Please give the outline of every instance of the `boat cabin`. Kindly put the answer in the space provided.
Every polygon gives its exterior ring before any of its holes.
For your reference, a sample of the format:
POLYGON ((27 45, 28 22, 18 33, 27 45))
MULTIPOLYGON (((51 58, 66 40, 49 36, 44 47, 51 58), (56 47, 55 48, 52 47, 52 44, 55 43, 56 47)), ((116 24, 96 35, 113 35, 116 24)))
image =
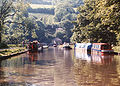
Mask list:
POLYGON ((110 44, 106 43, 93 43, 92 46, 92 51, 95 51, 103 53, 113 53, 114 52, 110 44))
POLYGON ((91 51, 92 45, 92 43, 76 43, 75 45, 75 49, 80 50, 82 50, 91 51))
POLYGON ((36 41, 32 41, 34 42, 30 42, 28 46, 28 50, 33 52, 34 51, 38 51, 38 42, 36 41))

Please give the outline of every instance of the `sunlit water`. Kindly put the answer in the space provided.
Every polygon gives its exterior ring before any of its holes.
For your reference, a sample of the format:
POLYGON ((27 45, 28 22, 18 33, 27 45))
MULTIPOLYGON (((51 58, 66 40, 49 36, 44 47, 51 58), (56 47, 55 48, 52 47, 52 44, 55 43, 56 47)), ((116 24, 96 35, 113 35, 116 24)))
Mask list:
POLYGON ((120 56, 113 56, 115 55, 107 56, 92 55, 85 53, 81 52, 72 50, 66 50, 55 48, 50 48, 43 51, 44 52, 34 53, 27 53, 17 56, 10 58, 11 59, 2 60, 0 66, 0 86, 120 86, 120 56))

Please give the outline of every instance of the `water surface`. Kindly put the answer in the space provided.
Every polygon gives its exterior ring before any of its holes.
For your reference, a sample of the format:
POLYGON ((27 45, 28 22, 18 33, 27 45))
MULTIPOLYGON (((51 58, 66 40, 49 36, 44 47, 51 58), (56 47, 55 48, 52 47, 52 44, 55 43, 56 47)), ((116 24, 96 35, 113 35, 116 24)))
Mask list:
POLYGON ((93 55, 86 53, 76 51, 72 50, 66 50, 55 48, 48 48, 50 49, 46 49, 42 52, 36 53, 27 53, 4 60, 1 61, 0 68, 0 86, 120 86, 120 56, 108 55, 107 56, 93 55))

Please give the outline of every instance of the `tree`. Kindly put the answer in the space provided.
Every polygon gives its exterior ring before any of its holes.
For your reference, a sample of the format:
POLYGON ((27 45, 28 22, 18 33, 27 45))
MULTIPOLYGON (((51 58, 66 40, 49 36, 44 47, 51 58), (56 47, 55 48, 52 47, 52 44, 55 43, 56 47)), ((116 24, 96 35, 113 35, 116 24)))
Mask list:
POLYGON ((71 39, 77 42, 103 42, 113 44, 115 45, 117 42, 117 36, 120 30, 120 18, 119 13, 120 7, 119 9, 120 4, 118 0, 118 3, 117 0, 113 1, 114 0, 85 0, 84 3, 84 5, 79 7, 79 11, 80 13, 78 15, 77 21, 75 23, 75 27, 73 31, 74 33, 71 39))
MULTIPOLYGON (((12 21, 14 20, 14 16, 18 15, 22 12, 19 10, 24 10, 19 8, 21 7, 16 5, 15 7, 15 5, 17 2, 18 1, 20 0, 16 0, 16 2, 13 2, 15 0, 3 0, 1 1, 0 10, 0 44, 2 40, 2 34, 5 28, 5 26, 10 26, 8 25, 12 23, 21 24, 22 26, 22 22, 12 21)), ((25 12, 24 11, 25 16, 27 16, 25 12)))
POLYGON ((13 2, 9 0, 3 0, 1 1, 0 12, 0 42, 1 44, 2 34, 2 33, 4 26, 7 22, 6 22, 8 18, 9 17, 15 15, 15 14, 17 12, 13 11, 15 13, 11 14, 11 12, 13 8, 12 4, 13 6, 13 2))
POLYGON ((57 28, 57 29, 54 35, 55 35, 55 38, 59 38, 62 39, 63 43, 65 40, 65 30, 62 29, 64 28, 57 28))
POLYGON ((56 22, 61 22, 62 19, 65 15, 75 13, 75 10, 68 4, 67 4, 63 3, 65 4, 61 3, 57 5, 55 9, 55 13, 54 20, 56 22))

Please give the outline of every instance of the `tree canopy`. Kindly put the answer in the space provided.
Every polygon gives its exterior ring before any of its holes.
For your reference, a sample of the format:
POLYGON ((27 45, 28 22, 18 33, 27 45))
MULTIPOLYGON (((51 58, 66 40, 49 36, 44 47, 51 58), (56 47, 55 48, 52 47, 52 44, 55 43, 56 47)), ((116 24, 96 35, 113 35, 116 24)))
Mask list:
POLYGON ((77 21, 74 22, 75 26, 73 30, 74 33, 71 39, 72 41, 77 42, 103 42, 113 44, 115 44, 113 45, 117 44, 120 38, 119 39, 120 23, 120 1, 118 0, 84 0, 84 5, 79 7, 79 9, 78 7, 80 13, 78 14, 77 21))

